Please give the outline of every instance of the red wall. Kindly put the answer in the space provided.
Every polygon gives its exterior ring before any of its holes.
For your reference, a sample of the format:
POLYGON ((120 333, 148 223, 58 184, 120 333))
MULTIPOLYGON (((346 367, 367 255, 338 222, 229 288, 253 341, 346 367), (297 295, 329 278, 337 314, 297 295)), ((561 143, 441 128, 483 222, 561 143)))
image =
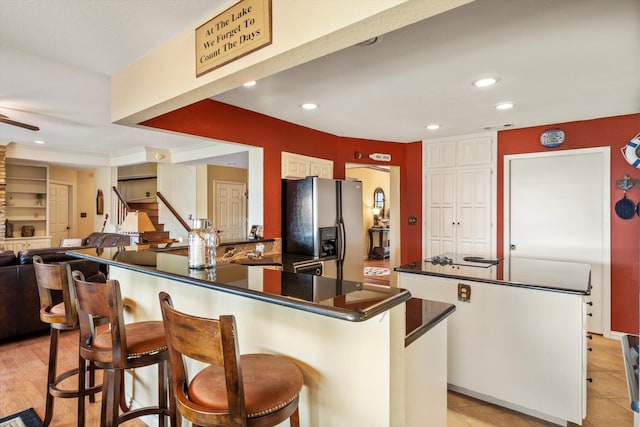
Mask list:
MULTIPOLYGON (((640 130, 640 114, 629 115, 535 127, 502 131, 498 133, 498 190, 497 201, 498 229, 497 242, 502 242, 504 234, 503 225, 503 209, 504 205, 503 184, 504 175, 503 164, 503 156, 508 155, 547 151, 539 142, 540 133, 551 127, 558 127, 565 131, 566 141, 554 150, 562 150, 597 147, 611 147, 611 327, 613 331, 638 334, 639 326, 639 290, 640 274, 639 270, 640 250, 640 217, 636 216, 630 220, 622 220, 615 214, 614 206, 624 193, 616 187, 616 181, 628 175, 632 178, 640 178, 640 171, 629 164, 620 153, 620 148, 625 146, 640 130)), ((640 202, 640 189, 631 189, 627 196, 636 203, 640 202)), ((499 245, 498 252, 500 256, 503 248, 499 245)), ((557 191, 566 191, 560 187, 557 191)))
POLYGON ((281 237, 281 151, 334 160, 334 179, 345 179, 345 163, 381 164, 400 167, 401 263, 417 260, 421 257, 422 218, 421 213, 422 176, 421 142, 404 144, 340 137, 301 126, 211 100, 204 100, 141 123, 146 126, 230 142, 260 147, 264 148, 264 237, 281 237), (392 155, 392 162, 375 162, 365 156, 374 152, 387 153, 392 155), (410 215, 417 218, 416 225, 409 225, 406 220, 410 215), (356 159, 355 152, 365 154, 364 158, 356 159))

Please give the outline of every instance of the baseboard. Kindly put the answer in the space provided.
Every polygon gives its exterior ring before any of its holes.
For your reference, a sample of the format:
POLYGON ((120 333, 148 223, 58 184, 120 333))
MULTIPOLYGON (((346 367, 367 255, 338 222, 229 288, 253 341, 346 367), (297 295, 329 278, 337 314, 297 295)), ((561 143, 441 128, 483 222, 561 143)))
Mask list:
POLYGON ((508 402, 460 387, 451 384, 447 384, 448 390, 463 394, 473 398, 519 412, 561 426, 568 426, 568 421, 546 414, 508 402))

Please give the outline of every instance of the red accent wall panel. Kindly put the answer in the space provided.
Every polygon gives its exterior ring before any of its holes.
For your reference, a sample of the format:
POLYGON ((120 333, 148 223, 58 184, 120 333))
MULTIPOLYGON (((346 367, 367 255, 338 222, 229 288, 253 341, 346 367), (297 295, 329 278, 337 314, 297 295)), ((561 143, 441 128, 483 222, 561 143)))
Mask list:
MULTIPOLYGON (((519 154, 546 151, 539 141, 540 134, 547 128, 556 127, 563 129, 566 135, 566 141, 559 147, 553 150, 562 150, 611 146, 611 313, 611 326, 613 331, 637 334, 639 329, 640 235, 640 217, 636 216, 630 220, 622 220, 615 214, 614 205, 623 195, 622 191, 616 188, 615 181, 628 174, 631 178, 640 178, 640 171, 629 164, 620 153, 620 148, 625 146, 640 130, 640 114, 620 116, 502 131, 498 132, 498 159, 497 232, 498 254, 502 256, 504 199, 503 188, 504 179, 503 160, 505 155, 519 154)), ((629 190, 628 197, 636 203, 640 202, 640 189, 629 190)), ((557 191, 566 191, 560 187, 557 191)))
POLYGON ((421 168, 421 142, 406 144, 342 137, 318 131, 222 103, 207 99, 140 123, 145 126, 234 143, 263 147, 265 164, 264 171, 264 237, 281 237, 281 151, 334 160, 334 179, 345 179, 345 163, 377 164, 401 167, 401 232, 401 262, 420 259, 421 253, 421 168), (391 154, 391 162, 375 162, 366 156, 375 152, 391 154), (417 225, 408 227, 405 222, 408 215, 417 216, 417 225), (355 152, 363 153, 364 157, 357 160, 355 152))

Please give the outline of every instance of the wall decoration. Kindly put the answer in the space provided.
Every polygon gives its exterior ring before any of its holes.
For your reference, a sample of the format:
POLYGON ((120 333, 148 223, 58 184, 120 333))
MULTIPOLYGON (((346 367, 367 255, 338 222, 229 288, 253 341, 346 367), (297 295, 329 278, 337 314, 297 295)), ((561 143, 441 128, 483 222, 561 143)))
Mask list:
POLYGON ((272 40, 272 9, 271 0, 241 0, 196 29, 195 34, 196 45, 195 60, 196 77, 199 77, 215 69, 271 44, 272 40))
POLYGON ((34 230, 35 232, 34 226, 30 225, 24 225, 23 227, 22 225, 21 236, 22 237, 33 237, 34 235, 34 230))
POLYGON ((547 148, 555 148, 561 145, 565 140, 565 132, 558 128, 551 128, 546 130, 542 133, 540 137, 540 141, 543 146, 547 148))
POLYGON ((101 189, 97 189, 96 208, 96 214, 98 215, 102 215, 104 210, 104 198, 103 193, 101 189))
POLYGON ((628 142, 626 146, 621 149, 623 155, 629 164, 637 168, 640 168, 640 133, 639 133, 628 142))

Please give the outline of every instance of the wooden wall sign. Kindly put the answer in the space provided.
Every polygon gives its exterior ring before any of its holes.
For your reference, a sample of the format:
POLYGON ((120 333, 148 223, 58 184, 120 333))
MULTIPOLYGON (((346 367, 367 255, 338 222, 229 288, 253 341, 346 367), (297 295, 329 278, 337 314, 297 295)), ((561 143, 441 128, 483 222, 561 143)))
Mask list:
POLYGON ((196 47, 196 78, 272 43, 272 33, 271 0, 242 0, 237 3, 196 29, 195 37, 196 47))

